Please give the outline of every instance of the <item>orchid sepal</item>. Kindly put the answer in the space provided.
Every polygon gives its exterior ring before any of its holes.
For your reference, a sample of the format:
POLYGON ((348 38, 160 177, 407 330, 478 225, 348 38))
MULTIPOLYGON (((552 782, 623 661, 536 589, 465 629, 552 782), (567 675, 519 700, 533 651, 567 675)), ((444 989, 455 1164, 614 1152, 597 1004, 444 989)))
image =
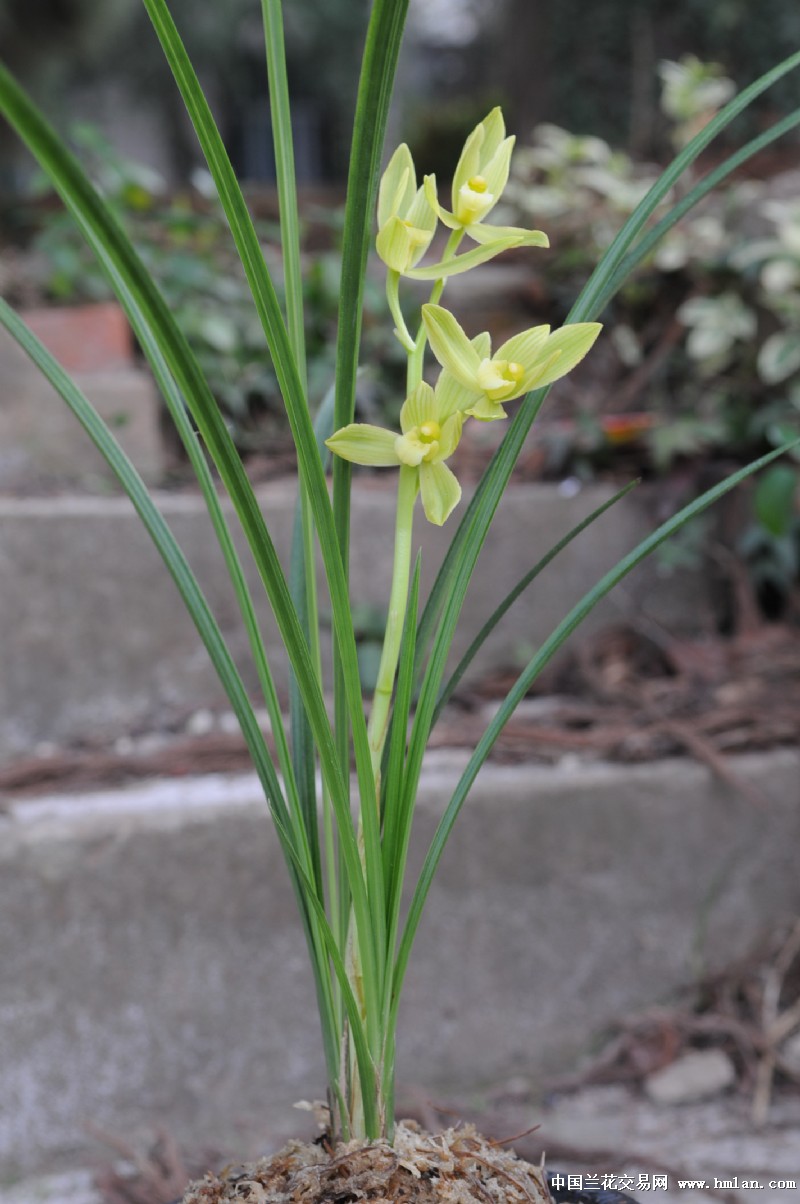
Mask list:
POLYGON ((506 250, 523 244, 523 231, 493 240, 485 240, 484 244, 476 247, 472 250, 459 255, 452 256, 435 264, 421 268, 409 268, 402 273, 407 277, 418 280, 437 280, 461 273, 488 261, 506 250))
POLYGON ((325 441, 328 448, 341 458, 353 463, 374 467, 388 467, 399 463, 394 445, 396 436, 393 432, 368 424, 354 423, 341 428, 325 441))
POLYGON ((378 231, 376 246, 379 255, 391 270, 404 273, 418 263, 429 247, 437 226, 437 210, 428 197, 436 197, 435 178, 429 175, 418 189, 413 159, 406 144, 401 144, 393 154, 385 170, 380 183, 378 205, 378 231))
MULTIPOLYGON (((429 304, 422 307, 423 323, 433 352, 442 366, 472 398, 464 409, 465 413, 482 421, 489 421, 507 416, 503 404, 522 396, 534 388, 550 384, 570 371, 590 349, 602 327, 596 323, 570 324, 552 333, 547 325, 532 328, 508 339, 492 356, 490 337, 484 333, 482 344, 469 339, 452 314, 441 306, 429 304)), ((448 382, 442 388, 451 399, 455 388, 448 382)))

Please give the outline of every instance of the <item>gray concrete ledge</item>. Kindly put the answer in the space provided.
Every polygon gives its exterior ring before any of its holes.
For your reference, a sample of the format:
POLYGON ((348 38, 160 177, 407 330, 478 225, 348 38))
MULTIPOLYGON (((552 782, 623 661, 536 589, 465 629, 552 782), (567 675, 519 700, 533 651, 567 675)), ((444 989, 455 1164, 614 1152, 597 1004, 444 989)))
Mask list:
MULTIPOLYGON (((190 1148, 250 1149, 299 1129, 292 1102, 321 1095, 323 1075, 311 979, 284 866, 253 777, 216 777, 149 783, 111 792, 12 802, 0 821, 0 1175, 57 1171, 82 1163, 91 1151, 86 1120, 133 1139, 163 1123, 190 1148)), ((559 769, 487 766, 476 784, 442 863, 408 978, 399 1043, 400 1087, 464 1092, 513 1074, 545 1075, 571 1067, 599 1029, 627 1011, 664 998, 699 971, 718 968, 749 951, 761 935, 800 911, 797 850, 800 839, 800 754, 786 751, 736 760, 736 772, 757 782, 770 798, 769 810, 756 810, 693 764, 677 760, 628 768, 598 764, 559 769)), ((463 764, 460 754, 431 755, 421 789, 411 857, 417 867, 463 764)))
MULTIPOLYGON (((59 395, 4 329, 0 329, 0 489, 50 492, 54 486, 93 491, 103 496, 119 488, 111 472, 59 395)), ((91 310, 79 307, 72 315, 83 314, 88 326, 72 336, 77 361, 69 368, 73 378, 109 426, 148 482, 155 482, 163 478, 164 458, 159 416, 161 404, 151 375, 130 361, 130 333, 120 313, 122 327, 114 329, 119 344, 113 344, 104 368, 88 370, 81 351, 91 342, 92 327, 91 310)), ((48 339, 43 325, 51 323, 59 310, 38 310, 39 336, 48 339)), ((64 362, 68 346, 50 343, 57 358, 64 362)))
MULTIPOLYGON (((220 704, 222 694, 207 656, 157 555, 126 498, 64 497, 0 500, 0 756, 25 754, 41 742, 63 743, 78 739, 110 740, 146 723, 151 729, 200 706, 220 704)), ((530 655, 572 604, 657 524, 646 493, 627 498, 575 541, 515 605, 476 663, 476 672, 530 655)), ((498 602, 551 545, 613 493, 607 486, 590 486, 567 498, 553 486, 513 486, 504 498, 475 574, 455 646, 455 655, 462 653, 498 602)), ((257 688, 234 598, 200 498, 165 493, 156 497, 201 583, 250 688, 257 688)), ((353 500, 352 594, 357 601, 386 609, 391 569, 395 493, 392 481, 360 482, 353 500)), ((695 629, 708 587, 698 574, 664 575, 655 561, 637 571, 586 623, 581 634, 635 609, 669 626, 695 629)), ((294 503, 294 482, 284 480, 259 491, 261 504, 283 564, 288 563, 294 503)), ((414 533, 423 553, 423 592, 428 589, 453 532, 420 521, 414 533)), ((286 682, 286 665, 262 589, 247 555, 245 568, 261 611, 277 681, 286 682)))

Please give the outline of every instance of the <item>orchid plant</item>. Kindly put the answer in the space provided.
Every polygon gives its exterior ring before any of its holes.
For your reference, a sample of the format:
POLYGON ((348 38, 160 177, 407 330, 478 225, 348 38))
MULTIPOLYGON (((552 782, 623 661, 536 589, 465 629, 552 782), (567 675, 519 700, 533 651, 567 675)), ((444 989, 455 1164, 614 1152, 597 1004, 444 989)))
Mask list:
POLYGON ((509 248, 546 248, 545 234, 486 222, 505 187, 513 146, 497 108, 468 137, 454 177, 450 210, 441 206, 434 177, 418 182, 409 148, 400 145, 381 174, 383 139, 408 0, 372 0, 356 109, 345 221, 336 380, 316 416, 308 406, 299 228, 280 0, 261 0, 280 202, 286 304, 281 309, 245 200, 166 0, 143 0, 194 125, 246 274, 279 382, 297 451, 299 498, 292 562, 286 572, 229 431, 182 332, 111 209, 96 192, 77 161, 6 69, 0 67, 0 108, 47 173, 114 286, 154 374, 197 476, 242 614, 275 745, 274 759, 235 663, 184 555, 138 474, 82 393, 14 312, 0 301, 0 319, 59 392, 113 469, 165 561, 228 694, 259 776, 296 895, 315 978, 327 1072, 332 1135, 350 1138, 392 1137, 394 1125, 395 1037, 404 975, 429 888, 453 824, 498 735, 538 673, 598 601, 641 560, 691 518, 783 449, 734 475, 670 519, 609 572, 567 615, 527 664, 478 743, 445 810, 404 910, 402 900, 417 788, 430 732, 477 649, 521 592, 589 520, 570 532, 503 599, 464 657, 448 675, 448 655, 476 562, 528 431, 552 385, 587 355, 601 330, 596 318, 653 245, 697 201, 748 157, 800 122, 797 110, 718 166, 652 226, 649 220, 679 177, 722 128, 777 79, 800 65, 797 53, 734 98, 690 141, 639 204, 591 276, 563 327, 536 326, 513 336, 493 352, 489 333, 469 334, 440 302, 449 276, 473 269, 509 248), (348 577, 351 464, 398 470, 393 580, 376 692, 368 706, 362 698, 348 577), (385 264, 388 304, 409 366, 398 431, 355 422, 355 389, 365 271, 377 203, 377 252, 385 264), (208 460, 233 503, 276 619, 292 671, 288 723, 280 705, 267 648, 208 460), (506 435, 467 506, 449 462, 467 421, 507 421, 506 435), (411 521, 418 494, 427 521, 453 524, 453 538, 423 608, 411 521), (334 625, 333 716, 329 715, 320 655, 317 550, 334 625), (431 282, 431 295, 409 330, 400 301, 400 284, 408 280, 431 282), (440 225, 448 231, 441 259, 423 266, 440 225), (325 474, 332 453, 332 497, 325 474))

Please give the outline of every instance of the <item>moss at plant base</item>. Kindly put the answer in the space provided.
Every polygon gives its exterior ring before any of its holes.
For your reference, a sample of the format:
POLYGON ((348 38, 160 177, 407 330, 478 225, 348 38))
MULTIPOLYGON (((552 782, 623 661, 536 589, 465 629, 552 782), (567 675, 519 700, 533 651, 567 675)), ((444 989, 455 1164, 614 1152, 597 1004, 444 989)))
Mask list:
POLYGON ((232 1201, 254 1204, 308 1204, 393 1201, 408 1204, 552 1204, 543 1171, 525 1162, 507 1149, 480 1136, 471 1125, 448 1130, 435 1136, 421 1130, 412 1120, 399 1123, 393 1146, 384 1140, 367 1144, 357 1141, 338 1145, 331 1151, 318 1144, 290 1143, 275 1156, 244 1166, 228 1168, 217 1177, 211 1174, 187 1187, 182 1204, 221 1204, 232 1201))

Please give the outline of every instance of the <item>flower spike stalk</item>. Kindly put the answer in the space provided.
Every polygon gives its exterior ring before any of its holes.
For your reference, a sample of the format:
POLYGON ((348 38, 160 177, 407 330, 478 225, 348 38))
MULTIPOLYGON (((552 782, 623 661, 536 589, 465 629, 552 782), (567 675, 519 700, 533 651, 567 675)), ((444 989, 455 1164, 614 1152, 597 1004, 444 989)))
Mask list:
MULTIPOLYGON (((392 1138, 397 1011, 409 953, 438 859, 470 785, 527 686, 560 644, 609 588, 665 537, 752 471, 782 453, 781 448, 698 499, 621 561, 570 613, 525 669, 473 754, 432 841, 403 924, 401 901, 419 775, 428 737, 450 687, 442 675, 472 571, 527 431, 549 388, 589 354, 602 329, 595 319, 653 241, 644 226, 660 199, 710 140, 710 132, 695 136, 632 216, 595 272, 565 327, 535 325, 493 347, 490 332, 468 333, 441 300, 449 276, 471 271, 510 248, 546 248, 544 232, 490 224, 505 188, 514 146, 499 109, 493 109, 467 137, 454 176, 449 210, 442 205, 434 175, 419 179, 409 147, 401 143, 380 172, 383 138, 408 0, 373 0, 359 89, 345 225, 342 295, 333 421, 325 404, 312 423, 302 327, 303 291, 280 0, 262 0, 286 265, 285 316, 225 148, 165 0, 143 0, 189 112, 228 220, 282 388, 298 455, 300 504, 290 589, 254 491, 206 380, 163 297, 110 209, 46 121, 6 70, 0 66, 0 108, 50 177, 117 291, 194 463, 247 628, 260 681, 269 700, 278 764, 274 764, 230 652, 183 554, 129 461, 90 404, 13 311, 0 300, 0 321, 58 390, 127 491, 175 581, 233 706, 264 789, 296 895, 314 975, 326 1058, 331 1138, 392 1138), (397 472, 397 502, 389 608, 374 698, 364 708, 347 576, 350 464, 397 472), (356 421, 354 397, 367 248, 370 236, 384 265, 390 313, 408 360, 398 428, 356 421), (420 563, 411 575, 417 498, 424 521, 444 527, 462 507, 457 448, 468 423, 509 420, 508 432, 458 526, 421 618, 418 614, 420 563), (291 732, 279 712, 265 640, 205 460, 206 449, 231 497, 277 621, 293 673, 291 732), (319 550, 335 630, 333 724, 326 709, 318 645, 315 567, 319 550), (409 320, 400 292, 408 280, 430 284, 429 298, 409 320), (335 460, 332 504, 325 482, 325 443, 335 460), (357 808, 351 807, 351 760, 356 766, 357 808)), ((800 64, 798 53, 728 103, 711 124, 717 133, 757 95, 800 64)), ((685 198, 654 229, 667 229, 689 206, 685 198)), ((739 152, 716 170, 720 178, 744 157, 739 152)), ((495 611, 502 615, 537 567, 495 611)), ((493 617, 470 648, 471 656, 492 628, 493 617)), ((800 121, 800 114, 773 127, 783 133, 800 121)))

